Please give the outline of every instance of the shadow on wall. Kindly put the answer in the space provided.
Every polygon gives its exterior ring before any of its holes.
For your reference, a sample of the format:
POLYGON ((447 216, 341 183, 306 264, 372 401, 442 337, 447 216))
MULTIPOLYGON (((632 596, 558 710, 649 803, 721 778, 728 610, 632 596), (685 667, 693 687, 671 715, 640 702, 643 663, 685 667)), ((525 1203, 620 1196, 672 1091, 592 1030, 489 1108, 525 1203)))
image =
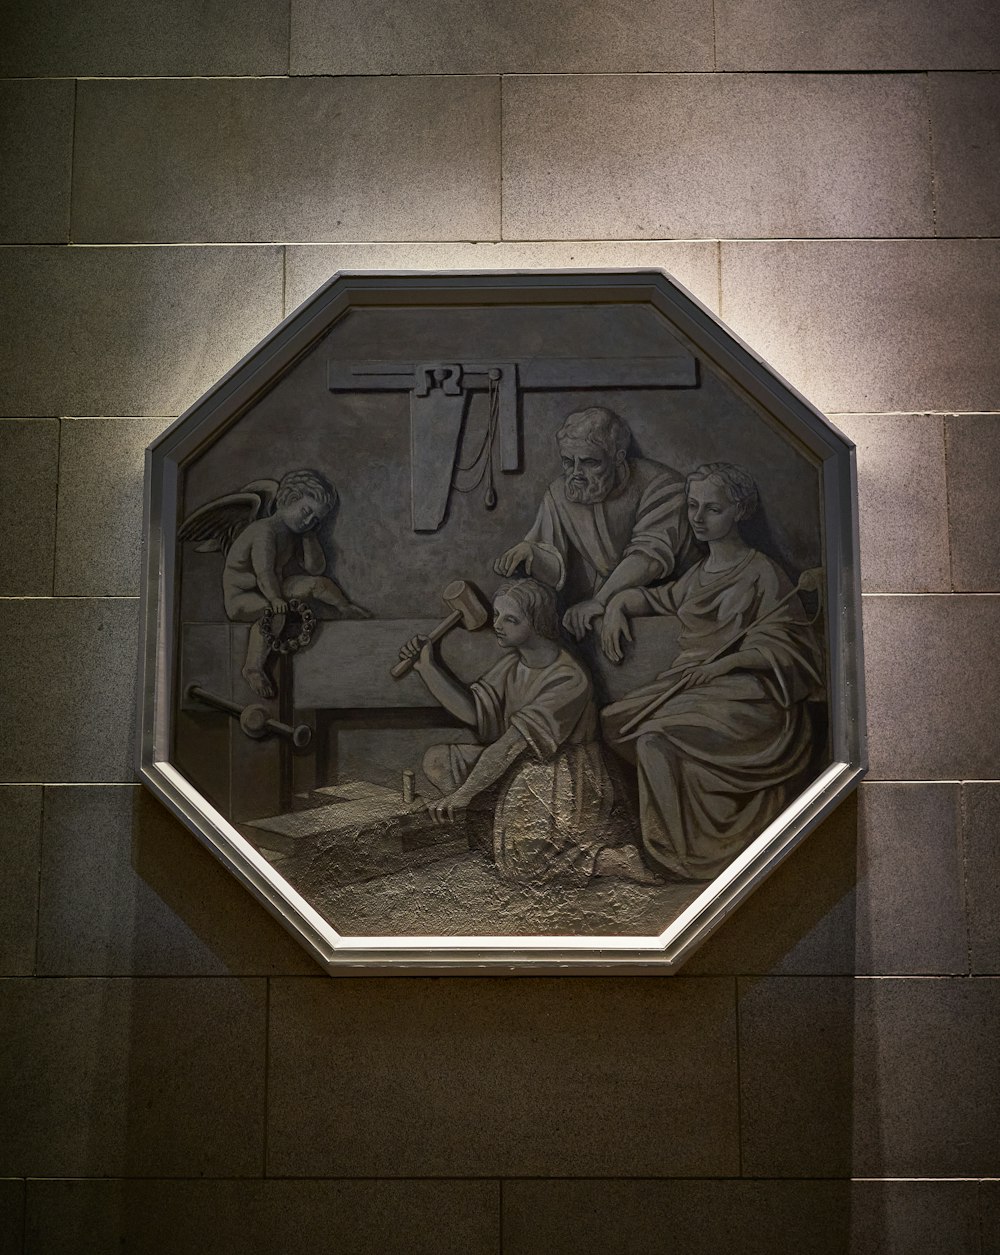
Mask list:
POLYGON ((132 863, 146 906, 135 911, 127 961, 131 972, 188 971, 194 974, 320 974, 317 965, 253 897, 164 807, 143 790, 135 797, 132 814, 132 863))
MULTIPOLYGON (((398 1174, 598 1176, 690 1176, 692 1181, 623 1181, 617 1240, 629 1251, 659 1210, 685 1252, 843 1251, 880 1250, 886 1197, 849 1181, 893 1168, 881 1154, 877 1045, 851 975, 870 970, 870 939, 858 923, 858 803, 852 796, 824 823, 674 978, 407 978, 307 982, 314 990, 301 1008, 295 1070, 318 1075, 307 1099, 325 1110, 368 1094, 373 1110, 393 1110, 392 1121, 356 1126, 338 1152, 337 1137, 308 1169, 289 1151, 288 1176, 346 1170, 345 1153, 360 1174, 376 1170, 388 1142, 399 1137, 398 1174), (401 1096, 424 1076, 420 1041, 437 1036, 436 1083, 453 1095, 447 1103, 401 1096), (325 1095, 323 1077, 364 1040, 380 1043, 375 1053, 325 1095), (473 1131, 501 1092, 512 1128, 500 1143, 473 1131), (415 1155, 406 1128, 429 1120, 444 1149, 425 1160, 415 1155), (706 1124, 716 1129, 714 1148, 706 1151, 706 1130, 693 1127, 682 1091, 691 1084, 703 1093, 706 1124), (621 1077, 600 1067, 600 1059, 633 1057, 621 1077), (475 1067, 459 1060, 469 1053, 466 1030, 486 1054, 475 1067), (625 1079, 635 1088, 622 1111, 620 1088, 625 1079), (355 1025, 358 998, 368 1007, 362 1028, 355 1025), (344 1037, 334 1060, 325 1058, 330 1041, 344 1037), (545 1101, 538 1104, 537 1076, 544 1078, 545 1101), (642 1111, 644 1090, 654 1110, 642 1111), (650 1032, 649 1015, 664 1031, 650 1032)), ((235 900, 241 892, 179 826, 142 797, 134 813, 132 861, 139 876, 227 970, 248 970, 240 955, 273 929, 247 894, 244 911, 235 900)), ((549 1251, 618 1250, 609 1231, 592 1247, 581 1230, 586 1209, 566 1215, 549 1251)), ((307 1147, 312 1135, 286 1111, 284 1136, 307 1147)), ((569 1207, 576 1182, 552 1186, 569 1207)), ((274 958, 259 954, 250 961, 262 972, 274 958)), ((272 1068, 282 1067, 272 1043, 272 1068)))

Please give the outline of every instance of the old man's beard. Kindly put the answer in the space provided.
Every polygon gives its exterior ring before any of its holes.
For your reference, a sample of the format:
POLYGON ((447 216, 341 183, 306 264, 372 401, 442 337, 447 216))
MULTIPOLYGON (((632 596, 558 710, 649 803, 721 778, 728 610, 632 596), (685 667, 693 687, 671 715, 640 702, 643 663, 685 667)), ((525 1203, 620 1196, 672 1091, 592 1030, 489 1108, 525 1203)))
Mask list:
POLYGON ((605 468, 574 472, 565 477, 564 486, 566 499, 571 503, 588 504, 596 504, 604 500, 612 490, 616 481, 616 465, 610 462, 605 468))

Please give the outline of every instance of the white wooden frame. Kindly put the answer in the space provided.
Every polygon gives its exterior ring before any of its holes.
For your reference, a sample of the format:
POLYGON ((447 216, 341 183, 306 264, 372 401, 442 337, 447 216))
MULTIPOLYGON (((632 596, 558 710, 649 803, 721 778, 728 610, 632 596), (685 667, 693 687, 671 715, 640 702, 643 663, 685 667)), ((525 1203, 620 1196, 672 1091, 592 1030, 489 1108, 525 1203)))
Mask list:
POLYGON ((332 974, 461 972, 546 973, 673 972, 857 783, 866 769, 855 453, 853 444, 690 293, 661 271, 591 271, 547 272, 346 272, 335 275, 148 447, 146 462, 139 710, 139 769, 142 780, 332 974), (471 301, 490 303, 649 303, 794 440, 805 447, 822 467, 824 544, 829 616, 831 765, 658 936, 352 937, 338 934, 170 763, 176 658, 175 599, 177 493, 183 466, 241 415, 351 307, 384 303, 440 306, 471 301))

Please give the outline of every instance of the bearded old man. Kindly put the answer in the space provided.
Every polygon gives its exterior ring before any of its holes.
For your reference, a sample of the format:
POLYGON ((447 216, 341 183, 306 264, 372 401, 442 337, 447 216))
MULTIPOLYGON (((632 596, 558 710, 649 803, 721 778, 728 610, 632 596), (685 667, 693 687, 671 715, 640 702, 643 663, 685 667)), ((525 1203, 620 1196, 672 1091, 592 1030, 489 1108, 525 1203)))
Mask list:
POLYGON ((497 558, 495 572, 509 578, 522 565, 525 573, 562 593, 563 604, 570 603, 562 623, 581 641, 615 594, 669 578, 682 572, 697 556, 687 520, 684 479, 675 469, 646 458, 628 456, 633 437, 627 424, 609 408, 591 407, 570 414, 556 434, 563 475, 549 486, 528 536, 497 558))

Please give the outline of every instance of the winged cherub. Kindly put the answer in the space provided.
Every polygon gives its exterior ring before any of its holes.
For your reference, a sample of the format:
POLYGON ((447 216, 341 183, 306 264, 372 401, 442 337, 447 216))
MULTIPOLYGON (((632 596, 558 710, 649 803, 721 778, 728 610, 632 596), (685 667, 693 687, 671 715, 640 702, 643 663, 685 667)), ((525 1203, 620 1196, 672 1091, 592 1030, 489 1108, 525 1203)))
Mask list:
POLYGON ((277 617, 287 614, 289 599, 312 600, 337 612, 332 618, 367 619, 371 613, 351 601, 336 582, 326 574, 326 556, 316 531, 337 502, 337 490, 318 472, 308 469, 288 471, 279 481, 264 479, 252 481, 238 492, 218 498, 195 510, 182 524, 178 536, 183 541, 200 541, 199 552, 220 550, 226 556, 222 582, 226 613, 231 621, 252 623, 243 675, 250 688, 263 698, 274 697, 275 689, 264 668, 271 648, 259 621, 267 610, 277 617), (294 560, 305 572, 285 575, 285 569, 294 560))

